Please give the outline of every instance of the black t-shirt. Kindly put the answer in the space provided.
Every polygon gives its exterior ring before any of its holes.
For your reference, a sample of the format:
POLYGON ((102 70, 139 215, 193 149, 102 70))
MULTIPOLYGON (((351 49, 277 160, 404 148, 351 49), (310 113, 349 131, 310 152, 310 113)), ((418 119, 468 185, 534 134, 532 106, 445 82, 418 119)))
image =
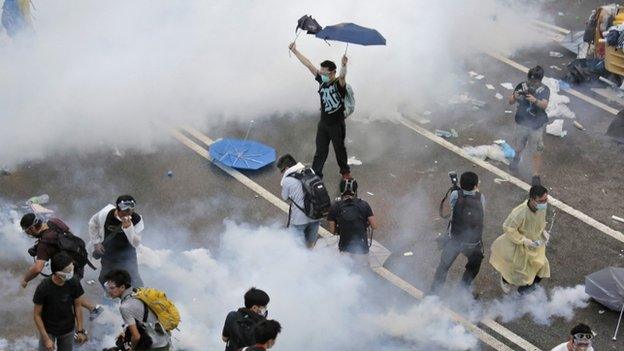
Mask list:
POLYGON ((373 212, 369 204, 365 201, 358 198, 352 198, 335 202, 330 208, 327 219, 336 223, 338 232, 340 236, 338 247, 340 251, 346 251, 352 253, 368 253, 368 239, 367 234, 368 218, 373 216, 373 212))
MULTIPOLYGON (((548 117, 544 109, 542 109, 535 104, 530 102, 522 96, 518 100, 517 113, 516 111, 515 119, 516 123, 536 130, 540 128, 548 122, 548 117)), ((539 100, 549 100, 550 94, 549 88, 541 83, 535 90, 531 89, 531 93, 539 100)), ((518 84, 513 91, 520 91, 524 90, 522 85, 526 86, 526 82, 518 84)))
POLYGON ((320 97, 321 113, 321 120, 328 124, 338 124, 345 120, 344 111, 344 98, 346 94, 346 86, 340 86, 339 79, 335 79, 327 83, 323 83, 322 79, 320 74, 316 74, 315 80, 320 84, 318 92, 320 97))
POLYGON ((43 305, 42 314, 42 319, 47 333, 54 335, 64 335, 74 330, 75 323, 74 308, 74 301, 84 294, 83 288, 77 279, 73 278, 67 281, 61 286, 54 283, 51 277, 47 277, 37 287, 33 299, 34 304, 43 305))
MULTIPOLYGON (((115 209, 112 209, 107 216, 104 225, 104 232, 105 234, 103 242, 105 252, 102 258, 105 260, 121 260, 136 259, 136 251, 135 249, 128 240, 123 230, 121 221, 116 218, 115 213, 115 209)), ((141 216, 133 212, 131 220, 134 226, 141 220, 141 216)))

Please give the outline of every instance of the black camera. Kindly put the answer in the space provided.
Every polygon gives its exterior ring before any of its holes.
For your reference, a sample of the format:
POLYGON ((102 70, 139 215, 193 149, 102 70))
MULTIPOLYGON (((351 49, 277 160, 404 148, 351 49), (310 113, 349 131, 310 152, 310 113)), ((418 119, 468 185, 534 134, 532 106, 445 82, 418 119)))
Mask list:
POLYGON ((530 88, 526 82, 522 82, 520 90, 519 90, 516 91, 518 95, 524 98, 525 98, 529 95, 531 95, 535 96, 535 92, 534 89, 530 88))
POLYGON ((457 172, 455 171, 450 171, 448 174, 451 180, 452 184, 454 187, 458 187, 458 179, 457 172))
POLYGON ((37 253, 37 245, 36 245, 32 246, 32 247, 28 249, 28 254, 33 257, 36 257, 37 253))

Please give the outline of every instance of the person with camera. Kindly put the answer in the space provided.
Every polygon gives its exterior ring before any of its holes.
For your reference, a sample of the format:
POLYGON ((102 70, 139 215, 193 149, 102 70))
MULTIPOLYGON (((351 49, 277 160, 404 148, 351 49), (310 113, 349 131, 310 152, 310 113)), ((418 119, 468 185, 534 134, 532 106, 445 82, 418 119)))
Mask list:
POLYGON ((369 250, 368 227, 373 230, 377 228, 376 220, 370 205, 365 201, 357 197, 358 184, 355 179, 345 179, 340 182, 340 189, 341 195, 340 200, 335 202, 331 207, 327 217, 329 233, 340 235, 338 246, 340 252, 344 252, 356 255, 363 255, 368 254, 369 250))
POLYGON ((514 142, 515 156, 509 166, 510 171, 517 172, 522 153, 526 147, 533 153, 532 161, 533 175, 531 182, 532 185, 541 185, 541 181, 540 177, 542 165, 542 153, 544 148, 543 137, 545 125, 548 121, 548 117, 546 113, 550 95, 550 91, 548 87, 541 82, 544 76, 544 71, 542 67, 538 65, 529 70, 527 76, 528 80, 517 85, 509 99, 509 105, 518 104, 515 116, 514 142))
POLYGON ((87 341, 87 336, 83 326, 82 303, 81 298, 84 292, 80 282, 74 276, 74 266, 71 256, 61 252, 54 255, 51 259, 51 265, 52 275, 41 281, 37 287, 33 297, 34 309, 34 321, 40 335, 38 351, 72 351, 74 339, 81 345, 87 341))
POLYGON ((477 174, 470 172, 464 172, 459 179, 459 188, 457 184, 457 175, 454 171, 450 175, 453 185, 449 200, 451 208, 451 216, 447 233, 443 237, 441 259, 435 273, 430 292, 436 295, 443 286, 450 268, 460 253, 468 259, 462 279, 462 285, 469 290, 472 282, 477 275, 484 257, 482 240, 485 197, 480 193, 478 188, 479 180, 477 174))
POLYGON ((132 278, 128 271, 122 270, 111 270, 103 277, 108 295, 112 298, 119 298, 121 302, 119 309, 126 329, 122 335, 117 339, 117 347, 111 349, 120 351, 131 350, 136 350, 169 351, 171 348, 170 334, 163 327, 159 321, 158 317, 147 304, 133 295, 134 291, 132 287, 132 278))
POLYGON ((550 269, 549 262, 546 256, 546 248, 551 235, 545 230, 546 224, 546 216, 548 197, 548 192, 546 188, 540 185, 530 187, 529 194, 529 199, 513 209, 503 224, 504 233, 493 242, 491 249, 490 263, 501 275, 501 288, 505 293, 509 293, 512 287, 516 285, 518 293, 525 294, 532 292, 543 278, 550 277, 550 269))
POLYGON ((92 255, 96 259, 101 259, 101 270, 98 280, 104 288, 106 273, 120 268, 129 272, 135 287, 143 287, 143 282, 139 274, 136 248, 141 244, 141 233, 144 229, 144 223, 142 217, 134 211, 136 200, 131 195, 122 195, 117 198, 115 205, 108 205, 91 217, 88 224, 91 245, 93 249, 92 255))
MULTIPOLYGON (((46 262, 52 259, 58 253, 64 252, 71 257, 77 251, 64 251, 59 241, 59 237, 65 233, 71 233, 68 225, 58 218, 50 218, 47 220, 33 213, 27 213, 20 219, 20 225, 24 233, 30 237, 37 239, 36 244, 28 250, 29 255, 34 257, 34 263, 25 274, 20 284, 21 288, 26 288, 29 282, 36 278, 42 272, 46 262)), ((103 311, 103 307, 92 303, 85 297, 80 297, 81 305, 90 312, 89 319, 93 320, 99 316, 103 311)), ((80 281, 84 275, 84 267, 87 263, 74 262, 72 266, 75 277, 80 281)), ((81 239, 71 234, 72 242, 76 246, 71 249, 80 249, 78 246, 82 245, 83 253, 85 249, 84 243, 81 239)))

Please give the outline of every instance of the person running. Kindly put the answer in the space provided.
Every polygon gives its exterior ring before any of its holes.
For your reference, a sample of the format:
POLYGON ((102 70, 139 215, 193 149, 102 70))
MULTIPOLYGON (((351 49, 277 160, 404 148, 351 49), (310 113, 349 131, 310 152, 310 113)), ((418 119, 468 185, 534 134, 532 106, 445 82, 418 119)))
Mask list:
POLYGON ((580 323, 572 328, 570 335, 567 341, 553 348, 551 351, 593 351, 592 342, 594 334, 590 327, 584 324, 580 323))
POLYGON ((81 297, 84 293, 82 286, 74 274, 74 268, 71 256, 61 252, 54 255, 51 259, 51 267, 53 274, 41 281, 37 287, 33 297, 34 309, 34 321, 40 336, 38 351, 73 351, 74 338, 80 345, 88 340, 83 325, 83 320, 81 304, 81 297))
POLYGON ((464 172, 460 177, 460 189, 452 191, 450 197, 451 213, 449 236, 445 242, 442 250, 440 262, 436 270, 430 291, 435 294, 443 286, 450 268, 460 253, 466 257, 467 261, 462 279, 462 283, 465 288, 469 289, 474 279, 477 275, 484 257, 482 241, 485 197, 479 192, 478 184, 479 180, 477 174, 470 172, 464 172))
POLYGON ((329 232, 340 236, 338 247, 339 251, 357 255, 368 254, 369 250, 368 230, 369 226, 373 230, 377 228, 376 220, 370 205, 365 201, 357 197, 358 183, 354 178, 341 181, 340 186, 341 195, 340 200, 335 202, 330 209, 327 219, 329 232))
POLYGON ((239 309, 231 312, 227 315, 222 332, 222 339, 226 344, 225 351, 236 351, 247 346, 255 345, 258 342, 268 342, 264 340, 256 340, 254 334, 253 329, 256 324, 267 319, 268 312, 267 307, 270 299, 267 293, 262 290, 252 287, 244 294, 244 301, 245 307, 239 309))
POLYGON ((533 154, 532 161, 533 173, 531 185, 541 185, 542 154, 544 147, 543 141, 544 127, 548 120, 546 109, 548 105, 550 94, 549 88, 541 82, 544 76, 544 71, 541 66, 537 66, 528 70, 527 81, 517 85, 509 99, 509 105, 518 104, 515 120, 514 137, 515 156, 509 167, 511 172, 517 172, 523 150, 527 147, 533 154))
POLYGON ((243 351, 265 351, 273 347, 276 342, 277 336, 281 331, 281 326, 279 322, 274 320, 263 320, 258 323, 254 326, 253 331, 255 339, 255 345, 248 347, 244 348, 243 351))
POLYGON ((319 88, 318 92, 320 96, 321 110, 321 118, 317 125, 316 142, 316 150, 313 161, 312 168, 319 177, 323 178, 323 168, 328 155, 330 141, 333 145, 337 162, 344 180, 351 177, 350 168, 347 162, 347 151, 345 145, 346 132, 344 99, 346 94, 346 79, 348 58, 344 55, 342 58, 340 74, 336 75, 336 65, 333 61, 326 60, 321 63, 319 68, 315 67, 305 56, 298 51, 294 42, 289 45, 289 48, 304 66, 308 68, 319 84, 319 88))
POLYGON ((545 230, 546 224, 546 215, 548 196, 548 190, 539 184, 530 188, 528 200, 514 208, 503 224, 504 234, 498 237, 493 243, 491 249, 490 263, 501 275, 501 287, 505 293, 509 292, 512 285, 518 287, 517 291, 521 294, 531 293, 543 278, 550 278, 550 269, 549 262, 546 256, 546 246, 550 238, 549 233, 545 230))
POLYGON ((121 269, 130 272, 134 287, 143 287, 143 282, 139 273, 136 248, 141 244, 141 233, 144 229, 143 218, 134 211, 136 204, 135 199, 129 195, 123 195, 118 197, 114 205, 108 205, 91 217, 88 223, 90 239, 90 244, 93 250, 93 257, 101 260, 101 270, 98 280, 103 287, 108 272, 121 269))
POLYGON ((161 325, 156 314, 143 302, 139 299, 133 296, 133 292, 131 276, 128 271, 122 270, 111 270, 103 278, 105 282, 108 295, 113 298, 118 298, 122 300, 119 309, 125 326, 124 339, 127 340, 129 335, 130 350, 135 350, 142 351, 146 350, 159 351, 169 351, 171 347, 170 335, 161 325))
MULTIPOLYGON (((52 218, 45 220, 31 212, 23 216, 20 221, 20 225, 24 233, 30 237, 37 239, 37 243, 29 250, 29 254, 35 258, 35 262, 28 270, 25 274, 20 284, 22 288, 26 288, 29 282, 41 274, 46 263, 51 258, 62 251, 59 246, 59 235, 65 232, 70 232, 70 228, 60 218, 52 218)), ((89 319, 93 320, 103 312, 103 308, 99 305, 93 304, 84 297, 80 299, 82 306, 90 312, 89 319)), ((84 266, 74 265, 74 274, 79 281, 84 277, 84 266)))

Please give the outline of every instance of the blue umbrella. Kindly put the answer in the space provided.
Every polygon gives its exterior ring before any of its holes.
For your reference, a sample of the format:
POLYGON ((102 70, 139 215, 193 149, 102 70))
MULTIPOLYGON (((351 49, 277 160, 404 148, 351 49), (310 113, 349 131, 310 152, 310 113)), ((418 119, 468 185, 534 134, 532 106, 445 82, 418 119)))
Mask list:
POLYGON ((210 145, 209 149, 209 153, 213 161, 233 168, 242 169, 256 170, 270 164, 276 160, 276 153, 274 149, 258 142, 250 140, 230 139, 225 138, 210 145))
POLYGON ((342 23, 332 26, 327 26, 322 30, 316 34, 316 37, 321 39, 345 42, 348 44, 350 43, 368 46, 371 45, 386 45, 386 40, 377 30, 360 26, 353 23, 342 23))

